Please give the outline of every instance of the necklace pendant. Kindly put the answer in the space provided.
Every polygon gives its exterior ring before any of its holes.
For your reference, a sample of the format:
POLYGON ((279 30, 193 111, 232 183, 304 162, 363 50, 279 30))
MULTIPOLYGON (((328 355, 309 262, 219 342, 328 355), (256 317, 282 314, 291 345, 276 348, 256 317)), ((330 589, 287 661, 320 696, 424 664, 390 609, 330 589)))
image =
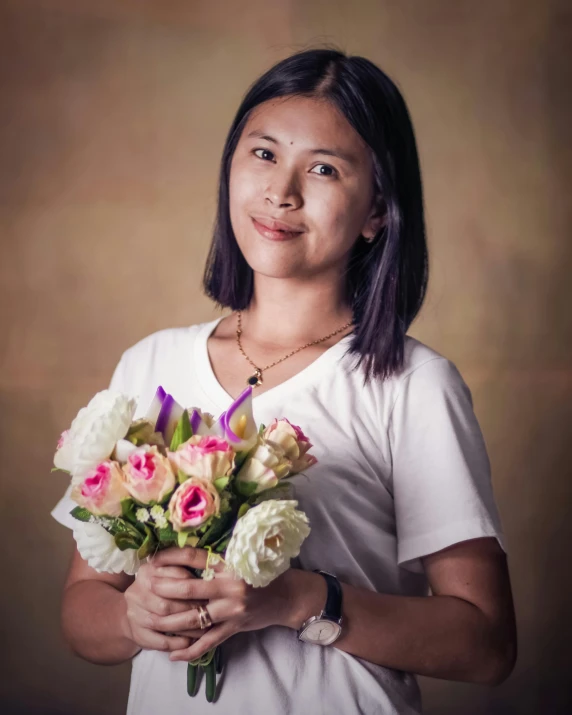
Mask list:
POLYGON ((256 387, 262 384, 262 372, 260 369, 256 369, 255 373, 247 379, 247 384, 253 387, 256 387))

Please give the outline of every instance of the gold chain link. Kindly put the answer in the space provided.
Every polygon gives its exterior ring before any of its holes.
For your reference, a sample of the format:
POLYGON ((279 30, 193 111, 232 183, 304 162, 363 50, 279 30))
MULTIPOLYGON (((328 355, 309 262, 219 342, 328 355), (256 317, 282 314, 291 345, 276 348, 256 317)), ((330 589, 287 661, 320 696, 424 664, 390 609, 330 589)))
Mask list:
POLYGON ((246 359, 255 369, 255 375, 258 379, 258 383, 254 384, 251 377, 246 382, 256 387, 262 382, 262 373, 272 367, 276 365, 302 350, 310 346, 321 343, 338 334, 349 327, 353 324, 353 320, 349 322, 337 330, 322 338, 310 342, 298 348, 287 354, 287 355, 263 368, 258 367, 249 357, 245 352, 242 346, 240 338, 242 333, 241 316, 241 311, 237 311, 238 325, 236 332, 237 342, 239 349, 242 354, 246 359))

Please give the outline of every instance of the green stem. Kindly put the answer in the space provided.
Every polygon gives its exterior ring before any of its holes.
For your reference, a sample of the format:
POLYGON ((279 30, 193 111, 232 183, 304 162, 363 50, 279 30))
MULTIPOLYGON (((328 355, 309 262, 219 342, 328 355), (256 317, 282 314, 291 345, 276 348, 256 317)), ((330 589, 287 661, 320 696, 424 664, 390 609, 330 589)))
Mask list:
POLYGON ((187 691, 190 697, 195 697, 197 690, 198 672, 199 666, 188 663, 187 674, 187 691))
POLYGON ((213 702, 215 696, 216 686, 216 667, 215 658, 213 658, 204 669, 205 669, 206 679, 206 698, 209 703, 213 702))

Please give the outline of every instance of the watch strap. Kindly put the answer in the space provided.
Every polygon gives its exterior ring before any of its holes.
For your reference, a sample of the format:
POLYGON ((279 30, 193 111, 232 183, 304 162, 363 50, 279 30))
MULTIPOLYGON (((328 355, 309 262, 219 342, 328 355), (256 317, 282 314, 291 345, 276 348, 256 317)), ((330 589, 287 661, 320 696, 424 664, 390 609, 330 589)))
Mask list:
POLYGON ((342 589, 339 581, 335 576, 327 572, 319 570, 315 570, 315 572, 323 576, 327 584, 327 596, 326 603, 323 610, 323 616, 332 620, 339 621, 342 616, 342 589))

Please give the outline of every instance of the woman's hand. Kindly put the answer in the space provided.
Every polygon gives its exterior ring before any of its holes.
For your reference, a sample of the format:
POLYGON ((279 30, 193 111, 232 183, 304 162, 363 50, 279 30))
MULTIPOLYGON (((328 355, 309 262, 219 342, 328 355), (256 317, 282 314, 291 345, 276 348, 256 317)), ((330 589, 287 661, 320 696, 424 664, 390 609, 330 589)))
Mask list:
POLYGON ((194 579, 191 573, 182 567, 161 567, 162 575, 158 575, 159 568, 155 561, 147 561, 138 570, 136 579, 124 592, 127 610, 126 614, 127 636, 142 648, 163 651, 175 651, 189 647, 201 634, 181 628, 179 633, 171 634, 172 629, 161 628, 161 620, 174 614, 180 614, 195 608, 198 603, 163 597, 154 592, 154 584, 163 577, 168 577, 170 582, 186 582, 194 579))
POLYGON ((205 549, 172 547, 159 552, 153 557, 152 564, 155 569, 150 588, 156 598, 178 604, 201 601, 208 602, 206 607, 214 626, 201 632, 198 610, 187 608, 172 609, 169 615, 161 615, 153 619, 154 628, 159 631, 196 635, 200 639, 195 643, 172 649, 170 660, 190 661, 199 657, 238 632, 260 629, 270 625, 289 625, 290 590, 284 586, 290 572, 283 574, 265 588, 254 588, 224 569, 224 564, 218 564, 213 568, 215 575, 213 580, 185 579, 176 576, 184 565, 204 570, 208 553, 205 549))

